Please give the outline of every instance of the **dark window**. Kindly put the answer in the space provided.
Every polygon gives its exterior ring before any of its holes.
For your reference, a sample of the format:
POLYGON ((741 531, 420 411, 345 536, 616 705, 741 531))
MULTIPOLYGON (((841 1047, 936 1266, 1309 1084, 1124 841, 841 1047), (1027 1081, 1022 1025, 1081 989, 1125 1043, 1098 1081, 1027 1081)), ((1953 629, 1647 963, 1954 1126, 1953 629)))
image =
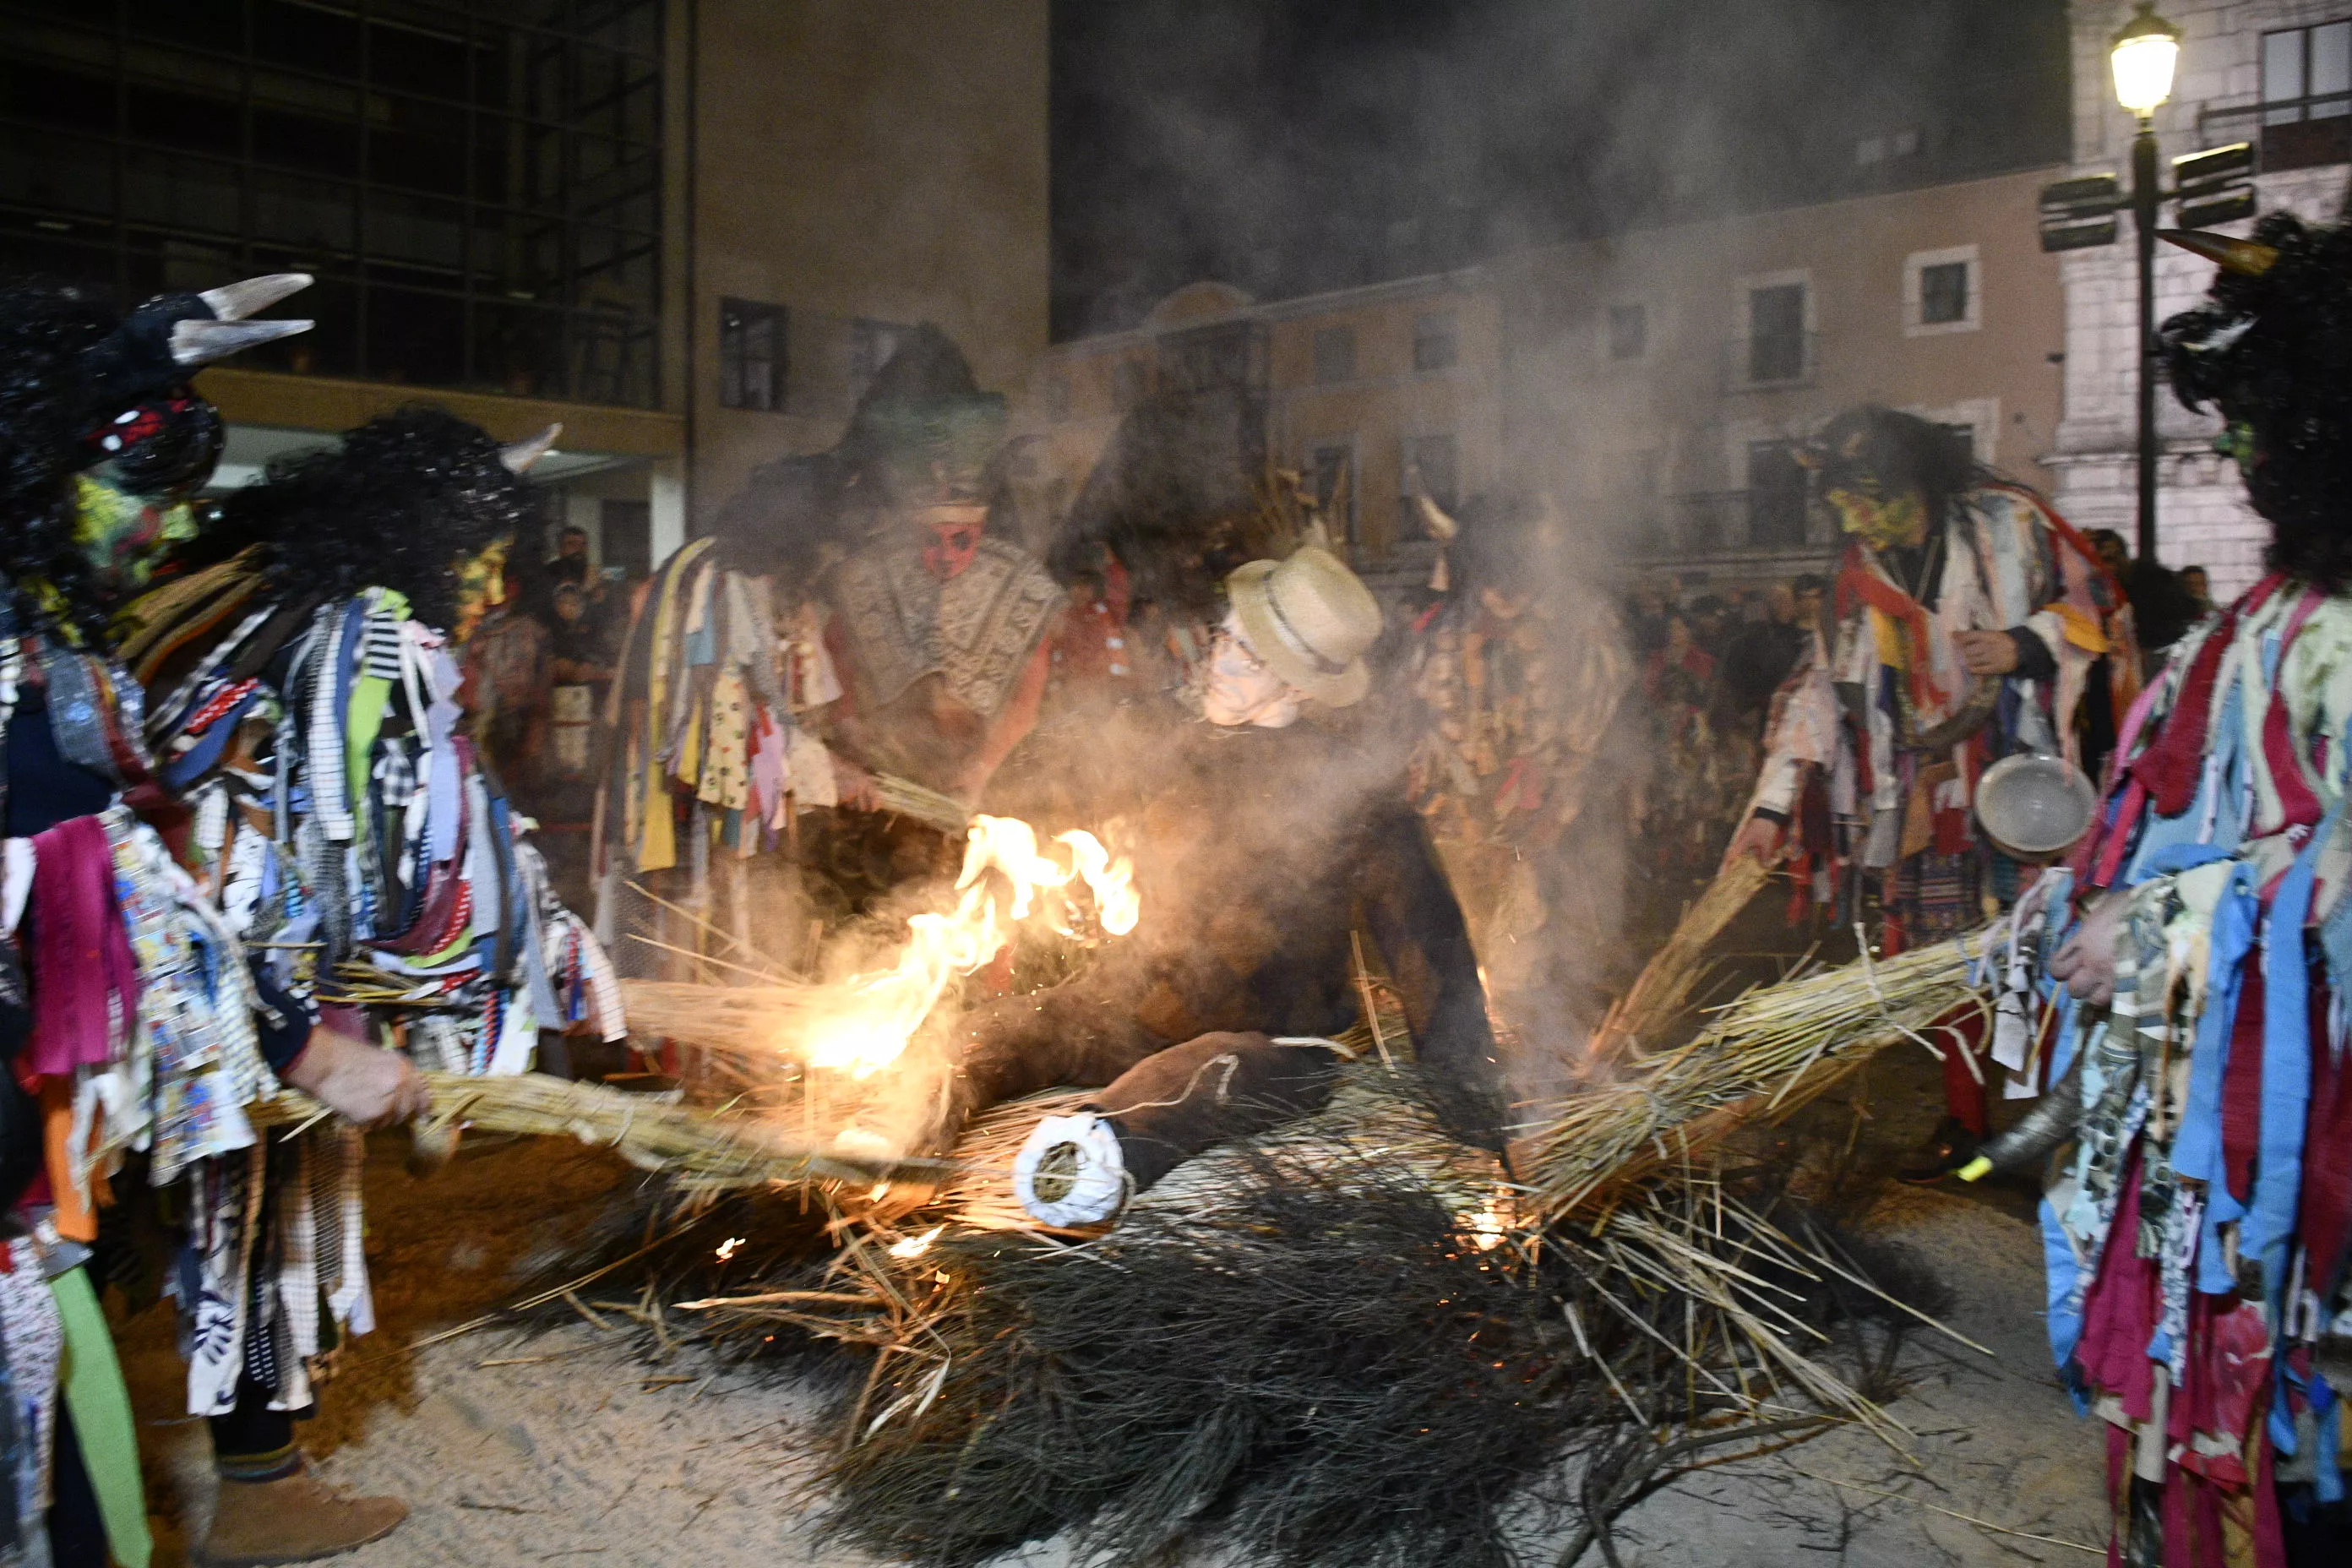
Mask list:
POLYGON ((238 356, 247 367, 649 406, 659 403, 662 0, 527 5, 318 3, 287 0, 69 6, 8 4, 0 99, 11 126, 0 139, 0 273, 58 271, 130 298, 274 270, 312 271, 320 282, 281 312, 317 320, 315 331, 238 356))
POLYGON ((784 410, 787 366, 787 312, 784 307, 727 298, 720 304, 719 357, 720 406, 777 413, 784 410))
POLYGON ((1970 297, 1970 265, 1964 260, 1922 267, 1919 271, 1920 315, 1921 324, 1933 325, 1963 322, 1969 318, 1970 297))
POLYGON ((1752 442, 1748 448, 1748 542, 1757 548, 1795 547, 1804 545, 1807 502, 1807 472, 1798 460, 1795 447, 1788 442, 1752 442))
POLYGON ((2262 166, 2274 170, 2336 163, 2352 159, 2352 21, 2335 22, 2264 33, 2262 50, 2262 166))
MULTIPOLYGON (((1458 444, 1454 436, 1448 434, 1404 439, 1401 446, 1401 476, 1417 468, 1423 491, 1441 508, 1452 513, 1459 502, 1458 444)), ((1409 506, 1403 510, 1410 518, 1416 510, 1409 506)))
POLYGON ((1635 361, 1645 357, 1647 349, 1646 308, 1641 304, 1610 306, 1607 316, 1607 353, 1612 361, 1635 361))
POLYGON ((1800 381, 1807 370, 1805 321, 1806 289, 1802 282, 1753 289, 1748 295, 1748 380, 1754 384, 1800 381))
POLYGON ((1355 543, 1357 537, 1357 511, 1354 479, 1354 454, 1351 445, 1317 447, 1310 458, 1317 509, 1335 536, 1335 542, 1355 543))
POLYGON ((1313 338, 1314 380, 1318 384, 1337 384, 1353 379, 1356 374, 1356 337, 1352 327, 1339 326, 1316 330, 1313 338))
POLYGON ((626 500, 604 500, 600 504, 600 563, 606 567, 621 567, 632 580, 649 574, 652 566, 650 502, 626 500))
POLYGON ((1457 317, 1454 311, 1423 313, 1415 318, 1413 331, 1413 365, 1417 373, 1439 371, 1454 367, 1458 362, 1458 338, 1457 317))

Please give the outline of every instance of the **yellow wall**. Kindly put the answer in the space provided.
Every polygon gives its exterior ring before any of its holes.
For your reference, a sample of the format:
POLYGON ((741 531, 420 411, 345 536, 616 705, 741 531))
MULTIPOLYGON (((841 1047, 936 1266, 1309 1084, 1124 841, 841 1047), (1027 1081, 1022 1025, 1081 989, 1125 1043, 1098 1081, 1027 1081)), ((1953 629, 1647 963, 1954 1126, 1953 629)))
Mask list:
POLYGON ((699 44, 694 52, 692 386, 695 433, 694 512, 706 521, 753 466, 791 450, 819 449, 838 437, 838 422, 718 407, 717 322, 719 299, 733 296, 835 316, 940 324, 966 350, 982 386, 1011 390, 1047 342, 1047 0, 699 0, 699 44))

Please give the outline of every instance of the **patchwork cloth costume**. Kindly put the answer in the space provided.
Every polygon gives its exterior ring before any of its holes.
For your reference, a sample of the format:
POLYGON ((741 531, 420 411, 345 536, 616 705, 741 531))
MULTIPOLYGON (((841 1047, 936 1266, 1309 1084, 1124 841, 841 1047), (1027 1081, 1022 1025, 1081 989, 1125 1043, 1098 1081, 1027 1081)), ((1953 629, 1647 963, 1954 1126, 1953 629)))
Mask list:
POLYGON ((2272 525, 2271 574, 2184 640, 2123 724, 2104 812, 2067 868, 2051 874, 2020 918, 2054 952, 2077 897, 2116 922, 2113 1005, 2100 1013, 2042 983, 2053 1015, 2041 1032, 2023 1021, 2036 999, 2027 973, 2011 972, 2016 1067, 2052 1093, 2008 1149, 1988 1146, 1988 1165, 2055 1147, 2043 1208, 2053 1349, 2079 1402, 2105 1421, 2115 1515, 2111 1561, 2196 1568, 2282 1565, 2301 1536, 2305 1561, 2340 1561, 2345 1543, 2340 1394, 2352 1381, 2352 1054, 2345 1003, 2352 984, 2352 826, 2345 817, 2352 759, 2352 597, 2342 504, 2352 467, 2347 235, 2273 214, 2249 242, 2213 236, 2172 237, 2224 263, 2210 303, 2165 324, 2174 387, 2191 407, 2218 402, 2255 505, 2272 525))

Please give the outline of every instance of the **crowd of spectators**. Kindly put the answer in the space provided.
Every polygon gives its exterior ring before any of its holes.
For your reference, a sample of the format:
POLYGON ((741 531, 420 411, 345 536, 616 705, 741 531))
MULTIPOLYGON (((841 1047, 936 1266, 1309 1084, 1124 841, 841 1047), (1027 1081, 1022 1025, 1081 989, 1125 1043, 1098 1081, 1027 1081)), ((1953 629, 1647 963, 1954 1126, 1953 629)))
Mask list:
POLYGON ((587 798, 590 727, 620 658, 628 624, 632 586, 620 573, 593 568, 585 531, 573 527, 561 531, 553 557, 543 562, 508 561, 503 571, 500 600, 488 609, 464 646, 469 731, 506 785, 544 821, 564 822, 578 814, 572 795, 587 798))

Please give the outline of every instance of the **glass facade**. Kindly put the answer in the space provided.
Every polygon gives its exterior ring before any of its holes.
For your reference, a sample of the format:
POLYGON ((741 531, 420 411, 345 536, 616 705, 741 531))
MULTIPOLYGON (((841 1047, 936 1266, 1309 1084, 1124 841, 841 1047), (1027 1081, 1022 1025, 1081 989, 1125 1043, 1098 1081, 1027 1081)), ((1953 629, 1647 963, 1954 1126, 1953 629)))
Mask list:
POLYGON ((319 319, 314 331, 240 357, 250 367, 643 407, 658 405, 663 80, 662 0, 0 0, 0 268, 109 285, 127 300, 266 271, 310 270, 319 282, 285 309, 319 319))

